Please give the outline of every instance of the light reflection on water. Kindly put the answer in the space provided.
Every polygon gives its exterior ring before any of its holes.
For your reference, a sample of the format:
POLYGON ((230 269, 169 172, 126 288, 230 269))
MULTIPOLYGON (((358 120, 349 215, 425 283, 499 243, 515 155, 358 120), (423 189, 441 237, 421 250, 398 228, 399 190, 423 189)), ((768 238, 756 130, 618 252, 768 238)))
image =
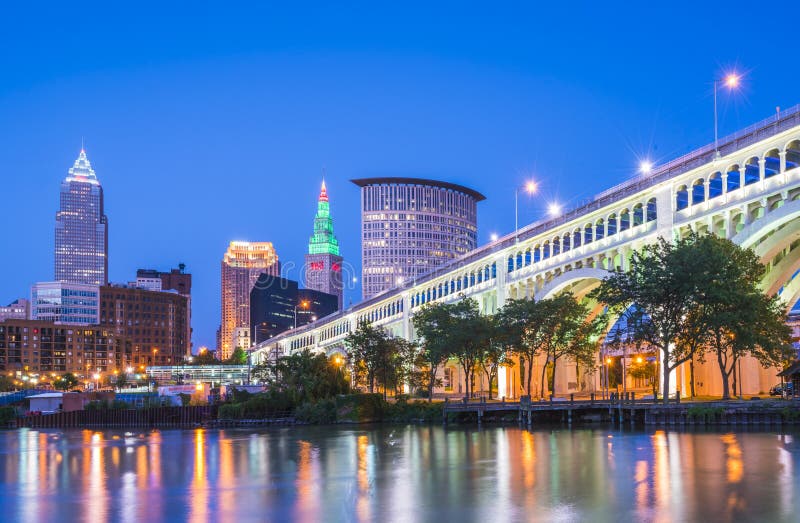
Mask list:
POLYGON ((526 430, 513 427, 463 428, 379 426, 375 427, 301 427, 265 430, 198 430, 150 432, 17 430, 0 432, 0 504, 3 521, 122 521, 189 521, 196 523, 211 521, 520 521, 797 521, 800 479, 795 476, 800 449, 792 435, 763 432, 700 432, 580 430, 526 430))

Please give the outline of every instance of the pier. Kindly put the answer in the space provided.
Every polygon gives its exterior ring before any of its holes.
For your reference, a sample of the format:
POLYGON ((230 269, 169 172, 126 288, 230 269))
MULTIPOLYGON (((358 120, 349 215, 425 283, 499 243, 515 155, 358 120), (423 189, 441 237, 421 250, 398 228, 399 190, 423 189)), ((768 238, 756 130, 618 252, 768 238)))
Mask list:
POLYGON ((524 397, 519 401, 445 401, 443 409, 443 423, 447 424, 452 414, 474 414, 480 425, 487 413, 491 416, 515 416, 517 422, 531 426, 538 422, 561 422, 569 425, 573 423, 602 422, 615 424, 688 426, 699 425, 753 425, 795 423, 800 422, 800 400, 769 400, 683 401, 672 399, 666 405, 662 400, 636 399, 633 394, 614 396, 610 399, 594 399, 554 398, 542 401, 533 401, 524 397))

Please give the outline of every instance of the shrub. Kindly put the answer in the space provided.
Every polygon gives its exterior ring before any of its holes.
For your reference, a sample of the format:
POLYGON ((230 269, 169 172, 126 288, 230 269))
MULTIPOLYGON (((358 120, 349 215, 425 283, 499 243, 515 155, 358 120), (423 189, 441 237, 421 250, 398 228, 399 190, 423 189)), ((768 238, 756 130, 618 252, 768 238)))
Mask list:
POLYGON ((380 394, 375 393, 371 394, 359 394, 341 395, 336 397, 336 419, 341 422, 354 422, 356 423, 377 421, 381 420, 383 416, 384 404, 383 398, 380 394))
POLYGON ((314 424, 327 424, 336 422, 336 402, 332 399, 325 399, 312 403, 304 403, 296 408, 294 413, 296 420, 314 424))
POLYGON ((180 397, 182 406, 188 406, 190 403, 192 398, 191 394, 179 393, 178 396, 180 397))
POLYGON ((443 411, 443 404, 438 402, 436 403, 429 403, 425 401, 418 401, 408 402, 402 400, 392 404, 387 404, 385 408, 384 419, 388 421, 401 422, 424 421, 424 422, 439 421, 442 419, 443 411))
POLYGON ((719 416, 723 414, 725 410, 724 407, 691 406, 687 410, 687 416, 689 419, 698 420, 705 422, 714 421, 719 416))
POLYGON ((4 406, 0 408, 0 425, 6 425, 12 422, 17 416, 15 408, 10 406, 4 406))

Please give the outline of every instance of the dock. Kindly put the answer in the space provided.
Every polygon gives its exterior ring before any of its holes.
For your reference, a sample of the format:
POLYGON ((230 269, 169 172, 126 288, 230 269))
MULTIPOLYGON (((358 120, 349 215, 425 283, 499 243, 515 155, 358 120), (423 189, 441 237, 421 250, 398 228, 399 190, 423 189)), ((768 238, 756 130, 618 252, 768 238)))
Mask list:
POLYGON ((570 425, 574 422, 606 422, 621 425, 627 423, 634 425, 754 425, 794 423, 800 422, 800 400, 770 399, 715 401, 683 401, 671 398, 667 404, 661 400, 637 399, 632 395, 616 395, 608 399, 595 399, 553 398, 542 401, 532 401, 525 397, 518 401, 491 400, 487 401, 445 401, 443 409, 443 423, 447 424, 452 415, 474 415, 480 425, 486 416, 507 418, 514 416, 518 423, 532 426, 538 422, 562 422, 570 425))

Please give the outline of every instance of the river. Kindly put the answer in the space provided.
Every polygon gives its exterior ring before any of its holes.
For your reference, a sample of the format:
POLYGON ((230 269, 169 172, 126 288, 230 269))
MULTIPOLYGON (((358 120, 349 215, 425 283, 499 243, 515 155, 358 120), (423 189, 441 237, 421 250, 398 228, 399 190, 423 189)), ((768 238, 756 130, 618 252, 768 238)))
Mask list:
POLYGON ((432 521, 440 523, 523 521, 671 521, 798 521, 800 493, 800 434, 777 432, 698 432, 592 429, 523 429, 512 427, 381 426, 325 427, 306 426, 257 430, 72 431, 28 430, 0 431, 0 521, 57 522, 264 521, 432 521))

